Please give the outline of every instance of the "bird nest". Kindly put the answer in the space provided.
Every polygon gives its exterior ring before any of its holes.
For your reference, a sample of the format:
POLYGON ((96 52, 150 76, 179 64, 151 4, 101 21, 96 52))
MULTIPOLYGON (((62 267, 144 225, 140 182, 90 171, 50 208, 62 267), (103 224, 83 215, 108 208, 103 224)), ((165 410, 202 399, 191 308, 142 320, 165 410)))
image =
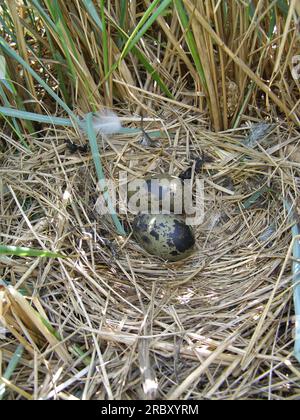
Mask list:
MULTIPOLYGON (((300 158, 297 149, 300 137, 295 128, 278 123, 256 141, 251 143, 251 122, 242 128, 217 134, 206 130, 206 122, 199 120, 199 116, 178 112, 177 116, 168 111, 161 119, 145 119, 144 127, 148 134, 160 130, 161 134, 150 146, 140 134, 117 135, 99 140, 105 176, 117 184, 120 171, 126 171, 129 180, 159 173, 178 175, 190 167, 192 176, 202 177, 205 186, 204 219, 195 229, 197 248, 195 253, 186 260, 170 264, 145 252, 130 236, 118 236, 110 217, 98 214, 99 192, 91 154, 82 147, 87 140, 76 132, 50 128, 27 140, 31 150, 23 148, 2 132, 0 192, 1 242, 6 245, 33 247, 59 252, 65 258, 53 259, 38 257, 0 257, 1 278, 0 301, 2 373, 20 344, 23 352, 10 379, 3 379, 8 398, 158 399, 299 399, 299 366, 293 354, 295 319, 292 296, 291 222, 284 205, 286 198, 294 203, 298 193, 300 158), (204 162, 196 175, 194 162, 197 158, 204 162)), ((119 216, 129 232, 133 215, 119 216)), ((139 122, 124 115, 124 125, 139 127, 139 122)))

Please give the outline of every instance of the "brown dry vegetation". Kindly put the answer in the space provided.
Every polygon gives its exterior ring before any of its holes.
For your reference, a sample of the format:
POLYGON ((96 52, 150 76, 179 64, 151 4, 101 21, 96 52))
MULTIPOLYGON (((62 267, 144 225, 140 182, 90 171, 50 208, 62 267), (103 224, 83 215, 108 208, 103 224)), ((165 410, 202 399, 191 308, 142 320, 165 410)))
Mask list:
MULTIPOLYGON (((62 18, 60 25, 55 21, 55 2, 43 2, 44 9, 55 22, 53 27, 32 3, 6 1, 2 13, 7 26, 2 35, 78 116, 106 107, 115 107, 126 128, 140 128, 140 114, 145 116, 144 127, 147 132, 161 133, 156 148, 145 148, 140 143, 141 133, 118 134, 103 140, 101 158, 106 177, 117 182, 119 170, 126 171, 130 180, 153 173, 180 174, 196 156, 210 156, 201 173, 205 183, 205 221, 196 228, 197 252, 184 262, 168 264, 145 253, 132 238, 119 236, 110 220, 97 213, 97 181, 91 153, 70 153, 67 140, 82 146, 88 142, 85 134, 74 129, 31 124, 21 119, 12 130, 12 120, 3 119, 0 148, 0 244, 45 249, 61 253, 66 258, 56 259, 0 255, 0 319, 6 333, 0 331, 0 387, 5 385, 5 399, 300 399, 300 368, 293 355, 295 316, 293 304, 291 230, 294 220, 288 217, 284 201, 296 203, 299 190, 299 82, 292 77, 292 57, 299 52, 299 34, 297 30, 298 2, 253 1, 251 13, 247 1, 172 1, 130 50, 126 52, 126 41, 152 2, 130 1, 122 21, 121 2, 106 2, 101 21, 106 23, 107 49, 101 47, 99 27, 82 1, 57 2, 62 18), (272 131, 251 148, 244 143, 252 125, 263 121, 272 123, 272 131), (21 343, 23 352, 8 379, 5 374, 21 343), (141 52, 157 72, 157 80, 139 60, 141 52), (181 14, 182 5, 186 8, 187 26, 181 14), (113 68, 119 57, 123 60, 113 68)), ((12 107, 38 113, 65 116, 64 112, 33 76, 25 73, 3 49, 15 93, 5 88, 6 99, 12 107)), ((128 227, 132 221, 131 215, 119 217, 128 227)))

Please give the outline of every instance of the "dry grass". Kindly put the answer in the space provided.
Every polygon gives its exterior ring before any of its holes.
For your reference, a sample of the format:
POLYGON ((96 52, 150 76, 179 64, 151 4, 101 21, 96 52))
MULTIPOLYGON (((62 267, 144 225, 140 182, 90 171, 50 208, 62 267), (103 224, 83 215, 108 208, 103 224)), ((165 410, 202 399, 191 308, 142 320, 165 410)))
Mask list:
MULTIPOLYGON (((161 129, 163 134, 158 148, 145 150, 139 143, 139 137, 112 137, 105 145, 102 156, 107 177, 116 180, 119 170, 127 170, 129 178, 143 175, 152 171, 177 174, 188 167, 191 158, 206 153, 213 161, 205 164, 202 175, 206 182, 206 215, 204 223, 197 228, 197 253, 186 261, 171 265, 146 255, 133 240, 116 236, 110 221, 97 213, 97 185, 91 155, 71 154, 66 144, 67 139, 83 145, 87 140, 76 136, 71 130, 44 130, 37 136, 27 138, 31 151, 22 150, 10 137, 1 137, 7 142, 1 153, 0 186, 0 208, 1 242, 10 245, 42 247, 63 253, 67 258, 58 260, 0 257, 0 275, 15 288, 1 287, 0 318, 8 330, 0 345, 0 371, 4 371, 17 346, 21 343, 25 346, 25 351, 11 379, 5 381, 8 399, 53 399, 204 399, 300 399, 300 369, 292 355, 294 319, 292 302, 291 257, 287 252, 291 241, 290 224, 282 202, 286 198, 293 200, 299 193, 299 155, 295 153, 300 139, 299 132, 292 126, 279 123, 267 139, 253 149, 242 146, 241 141, 250 131, 246 128, 216 134, 206 131, 207 121, 201 119, 201 114, 167 103, 161 113, 145 124, 147 129, 161 129), (248 210, 242 206, 250 196, 264 186, 269 188, 248 210), (51 333, 39 316, 49 321, 56 333, 51 333), (266 235, 266 229, 272 227, 271 236, 266 235)), ((124 119, 130 122, 130 116, 123 113, 124 119)))
MULTIPOLYGON (((0 50, 6 61, 6 83, 1 82, 0 103, 3 114, 12 108, 36 113, 32 121, 1 119, 0 148, 0 245, 23 246, 58 252, 66 257, 61 259, 0 256, 0 329, 0 399, 224 399, 300 399, 300 368, 293 355, 295 319, 293 301, 291 241, 291 221, 285 210, 285 200, 298 204, 300 158, 299 151, 299 80, 294 76, 295 58, 299 53, 299 6, 297 0, 269 1, 264 0, 150 1, 19 1, 4 0, 1 4, 0 50), (140 136, 121 135, 102 140, 102 162, 107 178, 117 183, 119 171, 127 171, 129 180, 153 173, 177 174, 188 168, 194 158, 203 154, 212 158, 204 164, 201 175, 206 182, 205 221, 196 229, 197 253, 184 262, 169 264, 145 254, 131 237, 118 237, 110 218, 98 215, 97 178, 91 154, 71 153, 66 142, 85 145, 89 140, 73 130, 34 125, 41 115, 83 116, 106 106, 116 110, 127 126, 140 127, 140 114, 144 115, 144 130, 162 130, 157 147, 147 149, 140 144, 140 136), (261 121, 274 123, 273 131, 255 147, 249 148, 242 142, 250 132, 250 125, 261 121)), ((121 216, 125 225, 130 227, 133 218, 121 216)))
MULTIPOLYGON (((244 112, 252 116, 260 112, 263 119, 269 115, 287 118, 299 124, 299 80, 292 76, 298 62, 292 63, 300 51, 298 0, 271 1, 267 0, 209 0, 203 1, 177 0, 166 2, 155 0, 141 0, 130 2, 125 0, 95 1, 20 1, 17 6, 14 1, 5 0, 0 11, 3 15, 3 26, 0 33, 14 52, 19 54, 25 61, 59 96, 69 106, 84 113, 97 110, 103 105, 109 107, 117 105, 138 114, 144 109, 153 107, 156 103, 146 96, 149 92, 174 99, 209 113, 211 129, 218 131, 240 126, 241 116, 244 112), (169 3, 160 13, 158 6, 162 3, 169 3)), ((9 51, 0 44, 1 52, 7 60, 7 72, 15 91, 5 90, 5 97, 0 93, 1 101, 9 102, 11 106, 29 111, 57 113, 56 105, 33 79, 34 75, 27 70, 23 71, 9 51)), ((22 129, 31 130, 23 123, 22 129)))

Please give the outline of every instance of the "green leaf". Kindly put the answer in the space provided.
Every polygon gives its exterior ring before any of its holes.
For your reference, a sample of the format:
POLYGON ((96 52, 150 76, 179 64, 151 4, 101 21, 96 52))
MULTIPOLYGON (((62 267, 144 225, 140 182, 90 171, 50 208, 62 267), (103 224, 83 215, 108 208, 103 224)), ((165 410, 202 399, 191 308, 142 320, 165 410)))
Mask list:
MULTIPOLYGON (((107 78, 109 75, 110 70, 109 65, 109 55, 108 44, 107 27, 105 15, 105 9, 104 0, 100 0, 100 11, 101 15, 102 31, 102 42, 103 58, 104 70, 105 78, 107 78)), ((109 95, 109 84, 107 80, 106 79, 105 85, 106 93, 108 97, 109 95)))
POLYGON ((299 239, 300 233, 300 228, 298 224, 295 224, 292 229, 292 235, 294 239, 293 255, 294 259, 293 264, 293 272, 294 294, 294 304, 296 317, 295 336, 295 341, 294 354, 300 364, 300 262, 299 264, 300 258, 300 243, 299 239))
POLYGON ((270 13, 271 13, 270 18, 270 25, 269 29, 268 34, 269 39, 272 39, 274 35, 274 31, 276 24, 276 14, 275 7, 273 7, 270 13))
MULTIPOLYGON (((7 121, 8 123, 19 138, 22 144, 25 148, 29 149, 29 147, 25 141, 22 134, 19 126, 18 123, 15 118, 12 118, 12 122, 11 123, 8 119, 7 121)), ((1 96, 5 106, 10 108, 10 104, 6 95, 0 83, 0 96, 1 96)))
POLYGON ((73 112, 61 99, 47 84, 28 64, 20 55, 16 53, 2 37, 0 37, 0 46, 2 49, 4 51, 11 57, 21 64, 35 79, 51 96, 68 114, 70 117, 74 119, 74 121, 78 122, 77 118, 73 112))
MULTIPOLYGON (((13 108, 0 107, 0 115, 17 118, 23 120, 27 120, 51 125, 69 127, 73 127, 74 125, 73 120, 66 118, 61 118, 53 116, 45 115, 23 111, 18 110, 13 108)), ((133 135, 137 134, 142 133, 141 129, 137 128, 126 127, 122 127, 119 132, 121 134, 126 134, 133 135)), ((156 130, 147 134, 150 136, 154 138, 159 138, 163 135, 160 130, 156 130)), ((86 131, 87 129, 85 121, 78 120, 78 124, 82 130, 86 131)))
POLYGON ((50 324, 50 322, 43 317, 39 314, 38 313, 40 320, 41 320, 43 324, 48 330, 58 341, 62 341, 62 338, 58 331, 50 324))
MULTIPOLYGON (((174 97, 159 75, 159 74, 154 68, 149 61, 149 60, 138 47, 134 46, 132 50, 132 54, 134 54, 137 58, 141 64, 143 64, 148 73, 152 78, 158 85, 162 91, 164 93, 165 93, 168 98, 174 99, 174 97)), ((124 32, 125 31, 113 22, 112 23, 115 27, 124 41, 129 39, 129 36, 124 32)), ((114 64, 110 70, 110 74, 114 71, 115 71, 119 64, 119 60, 118 62, 114 64)))
MULTIPOLYGON (((160 77, 158 73, 151 64, 148 59, 137 47, 133 47, 132 52, 143 65, 152 78, 158 85, 164 94, 165 93, 169 98, 173 98, 172 94, 160 77)), ((101 20, 93 3, 91 0, 82 0, 89 14, 101 31, 103 30, 103 26, 101 20)), ((116 29, 119 33, 123 40, 128 42, 129 37, 122 27, 118 25, 113 21, 110 22, 116 29)), ((109 70, 104 80, 105 82, 111 74, 119 67, 120 61, 116 62, 109 70)))
POLYGON ((249 197, 242 205, 242 206, 245 210, 248 209, 254 205, 263 194, 270 190, 268 186, 264 186, 249 197))
POLYGON ((300 239, 299 241, 300 233, 300 224, 295 222, 295 218, 298 222, 298 216, 293 209, 292 205, 289 201, 285 200, 284 204, 289 214, 290 219, 294 222, 292 229, 292 237, 294 242, 293 247, 293 260, 292 267, 293 281, 294 295, 295 321, 295 334, 294 355, 300 364, 300 261, 300 239))
POLYGON ((120 11, 121 9, 119 23, 121 28, 124 29, 125 22, 127 9, 127 0, 120 0, 120 11))
MULTIPOLYGON (((64 52, 70 73, 73 81, 76 82, 77 78, 77 73, 73 63, 72 58, 70 52, 70 48, 73 55, 78 62, 78 58, 79 60, 76 47, 67 25, 65 21, 58 1, 56 0, 46 0, 47 7, 51 14, 54 21, 51 26, 54 31, 57 35, 59 40, 65 40, 59 43, 64 52), (68 42, 65 41, 68 40, 68 42)), ((48 16, 47 23, 50 19, 48 16)))
POLYGON ((289 9, 289 5, 287 1, 285 0, 277 0, 277 5, 278 7, 285 17, 289 16, 288 15, 289 9))
POLYGON ((106 180, 102 165, 96 136, 93 124, 93 114, 89 113, 86 118, 87 132, 89 140, 93 158, 98 179, 102 190, 104 198, 107 204, 111 217, 119 235, 126 236, 126 233, 119 219, 113 206, 109 195, 107 191, 106 180))
POLYGON ((54 31, 56 30, 55 25, 51 18, 49 16, 45 11, 45 10, 41 5, 39 1, 40 0, 30 0, 30 3, 36 8, 39 13, 39 14, 44 20, 54 31))
POLYGON ((146 32, 152 25, 157 19, 162 14, 172 1, 173 0, 154 0, 152 4, 148 8, 146 12, 143 16, 134 30, 130 36, 122 52, 119 61, 119 64, 133 48, 140 40, 146 32), (157 8, 154 12, 154 10, 157 6, 157 8))
POLYGON ((190 22, 183 4, 182 0, 174 0, 174 1, 178 14, 181 24, 185 32, 185 36, 186 40, 188 46, 194 61, 196 69, 202 84, 205 88, 207 85, 205 75, 202 65, 201 60, 198 53, 198 49, 196 43, 192 30, 190 28, 190 22))
MULTIPOLYGON (((19 345, 13 355, 3 375, 4 379, 10 380, 10 379, 17 367, 23 355, 24 349, 23 345, 19 345)), ((0 400, 2 400, 5 394, 6 389, 5 384, 0 384, 0 400)))
POLYGON ((103 30, 102 23, 100 18, 94 5, 92 0, 82 0, 89 14, 95 22, 99 27, 102 33, 103 30))
POLYGON ((54 125, 70 127, 74 126, 74 124, 72 120, 65 118, 61 118, 47 115, 43 115, 19 110, 13 108, 5 107, 0 107, 0 114, 4 115, 5 116, 10 117, 36 122, 52 125, 54 125))
POLYGON ((59 258, 65 258, 63 255, 53 252, 45 250, 41 250, 23 247, 11 246, 0 245, 0 255, 13 255, 23 257, 38 257, 59 258))

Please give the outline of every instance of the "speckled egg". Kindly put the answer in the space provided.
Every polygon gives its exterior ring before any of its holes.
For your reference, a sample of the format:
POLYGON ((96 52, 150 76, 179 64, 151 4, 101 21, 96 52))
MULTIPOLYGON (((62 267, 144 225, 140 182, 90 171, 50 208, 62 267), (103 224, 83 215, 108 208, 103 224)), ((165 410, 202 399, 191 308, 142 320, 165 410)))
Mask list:
POLYGON ((148 253, 162 258, 167 261, 173 262, 181 260, 191 255, 193 251, 195 243, 195 238, 192 228, 186 224, 183 218, 170 214, 165 215, 161 214, 154 215, 148 214, 138 214, 133 223, 133 233, 135 238, 139 245, 145 249, 148 253))
POLYGON ((182 212, 183 202, 183 187, 181 179, 177 177, 164 174, 156 175, 142 179, 141 187, 139 189, 138 187, 128 191, 128 201, 138 192, 141 200, 145 207, 140 211, 151 211, 151 204, 155 210, 156 208, 157 214, 163 210, 174 212, 176 202, 178 212, 182 212))

